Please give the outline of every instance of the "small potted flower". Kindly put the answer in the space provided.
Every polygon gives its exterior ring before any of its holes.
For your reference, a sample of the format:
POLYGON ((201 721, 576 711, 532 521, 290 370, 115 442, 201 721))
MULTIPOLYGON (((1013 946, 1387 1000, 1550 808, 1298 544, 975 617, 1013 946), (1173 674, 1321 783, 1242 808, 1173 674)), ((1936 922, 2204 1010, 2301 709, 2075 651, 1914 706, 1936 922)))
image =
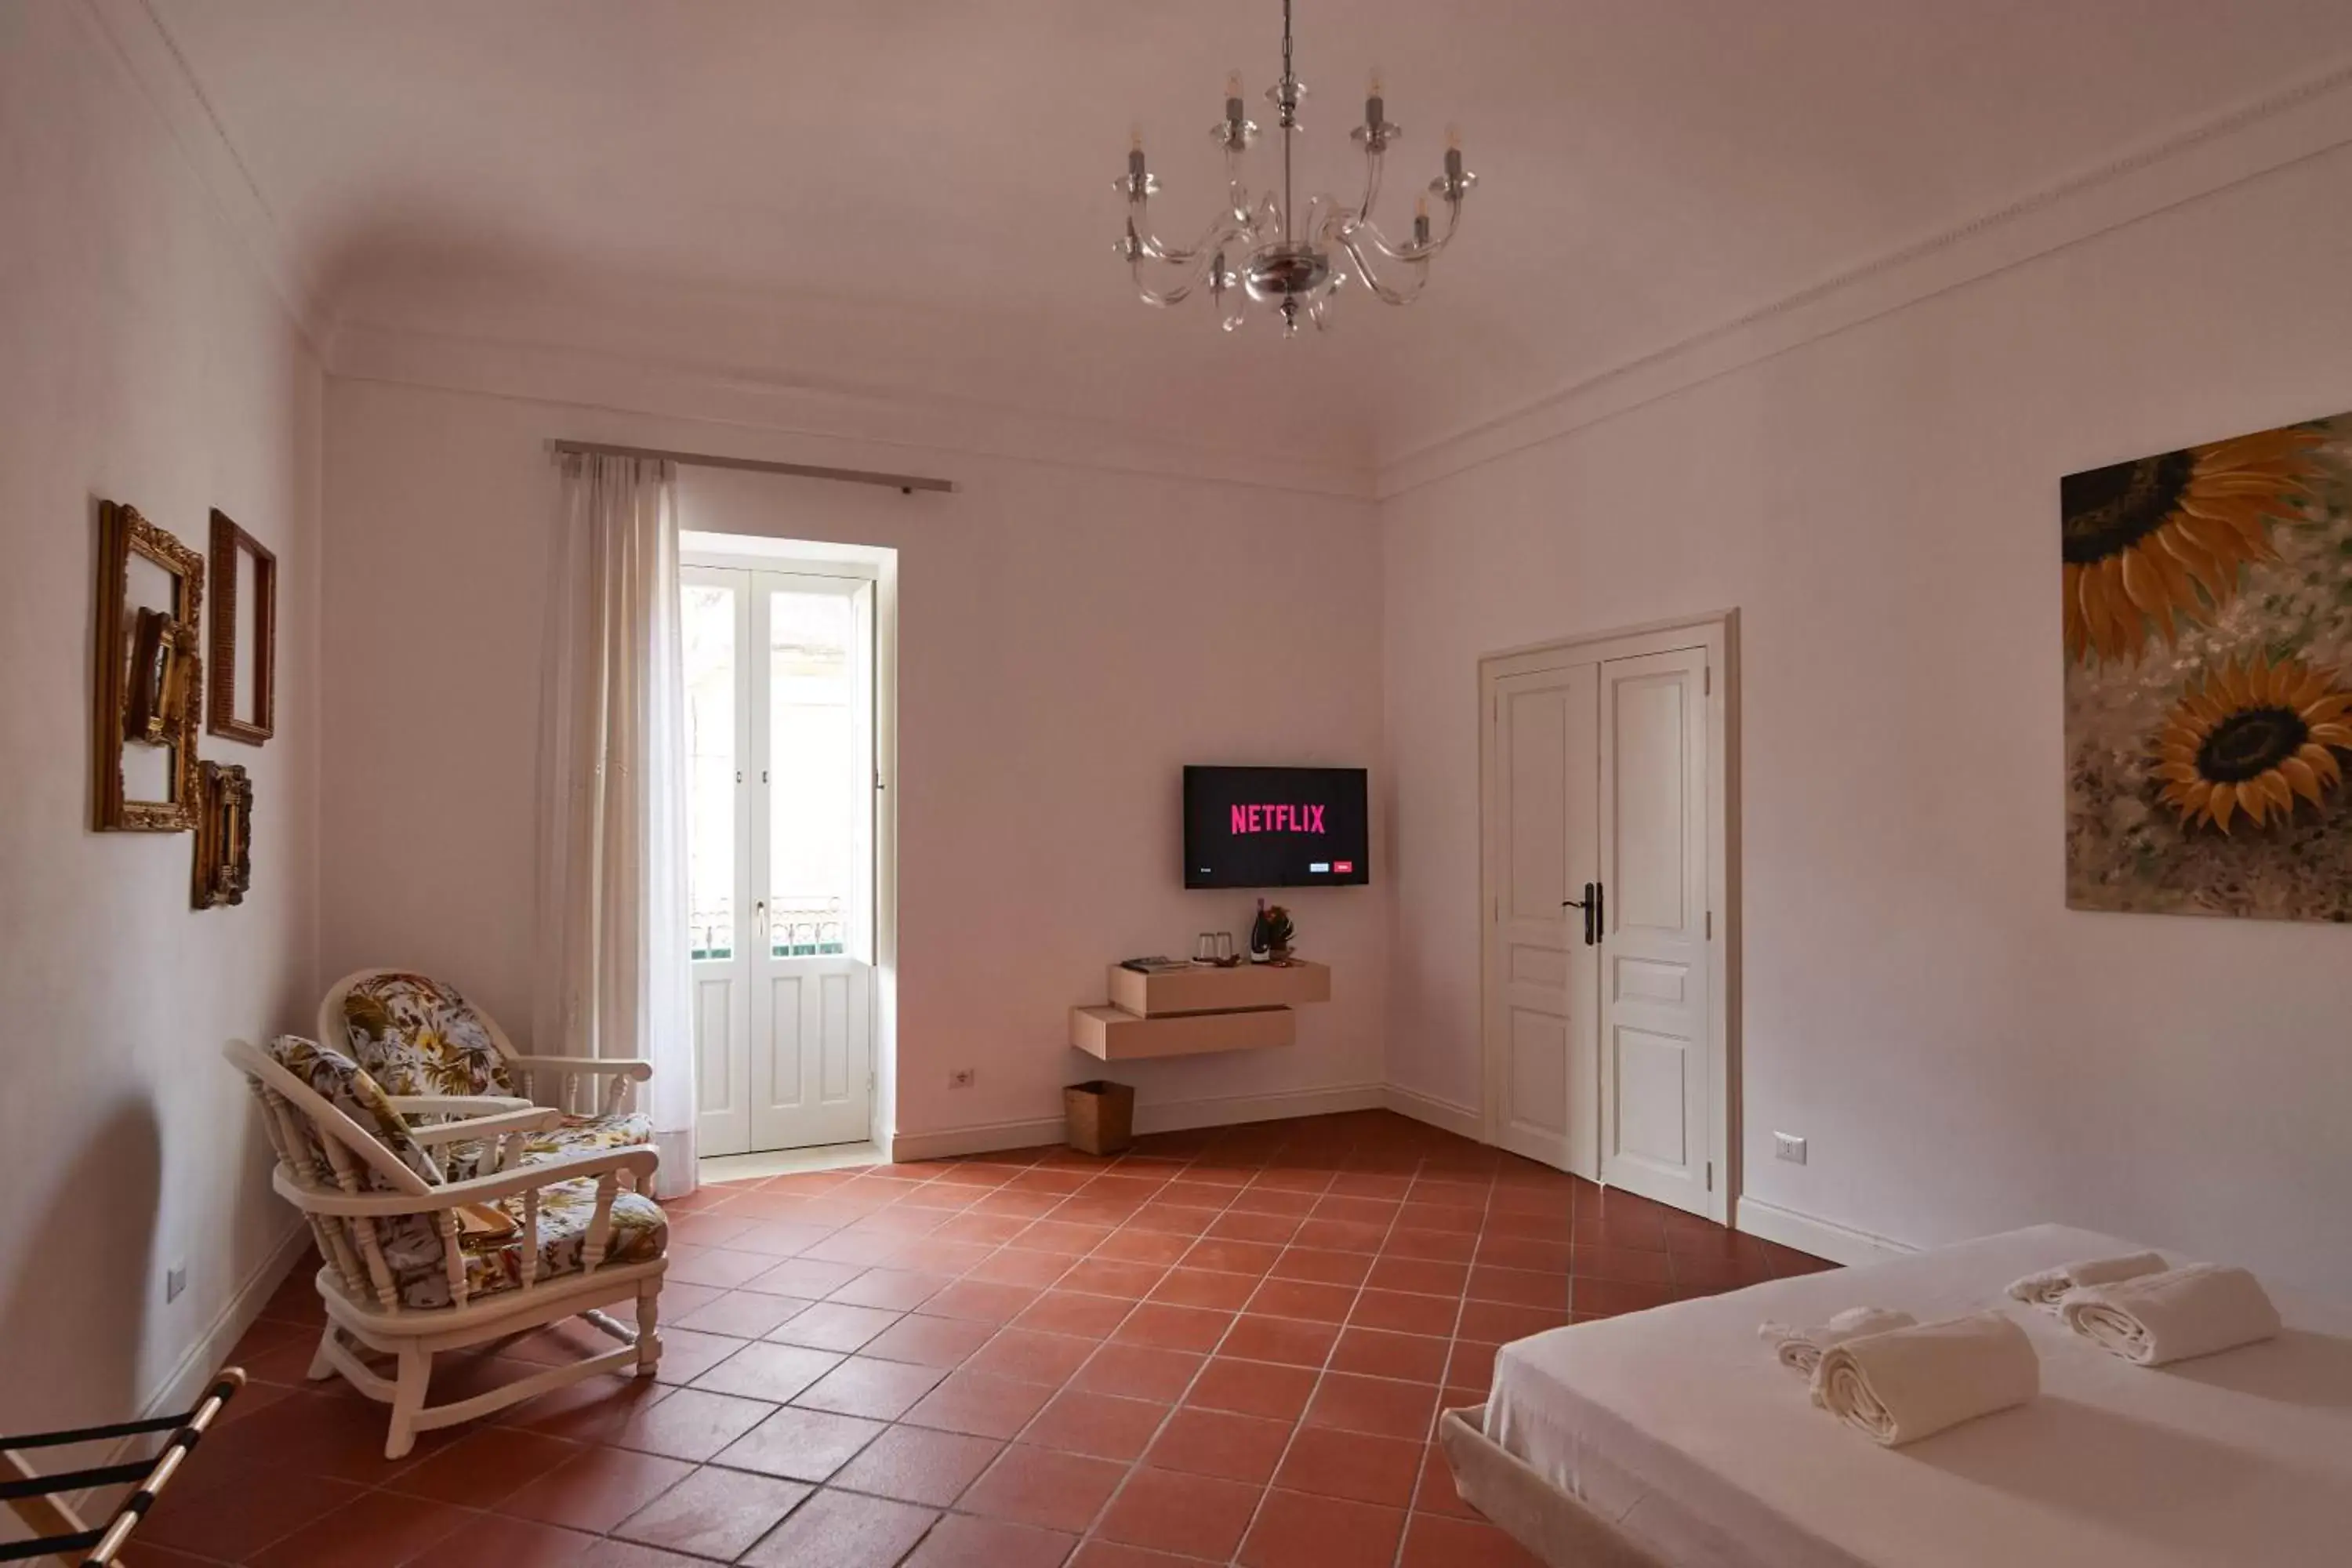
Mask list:
POLYGON ((1285 906, 1272 905, 1266 908, 1264 915, 1265 945, 1268 954, 1267 962, 1277 966, 1286 966, 1292 959, 1292 943, 1295 932, 1291 916, 1285 906))

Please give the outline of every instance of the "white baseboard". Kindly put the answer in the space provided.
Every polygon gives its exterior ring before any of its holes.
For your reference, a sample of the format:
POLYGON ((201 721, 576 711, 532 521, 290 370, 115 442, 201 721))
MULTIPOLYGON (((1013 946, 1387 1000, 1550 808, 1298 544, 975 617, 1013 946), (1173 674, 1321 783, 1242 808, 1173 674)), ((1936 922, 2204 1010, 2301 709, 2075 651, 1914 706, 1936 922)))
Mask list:
MULTIPOLYGON (((141 1405, 134 1419, 149 1419, 190 1409, 199 1401, 210 1380, 311 1244, 312 1235, 308 1224, 297 1223, 141 1405)), ((154 1438, 142 1435, 116 1442, 103 1463, 126 1463, 154 1449, 154 1438)), ((99 1492, 94 1489, 75 1495, 69 1500, 78 1510, 87 1508, 99 1492)))
POLYGON ((924 1131, 898 1131, 889 1140, 890 1158, 897 1163, 961 1156, 1061 1142, 1066 1135, 1064 1120, 1057 1118, 972 1125, 924 1131))
POLYGON ((1385 1104, 1390 1110, 1475 1142, 1484 1142, 1483 1113, 1477 1108, 1465 1106, 1391 1084, 1385 1089, 1385 1104))
POLYGON ((1159 1132, 1379 1109, 1384 1104, 1384 1087, 1378 1083, 1266 1094, 1213 1098, 1138 1107, 1137 1131, 1159 1132))
MULTIPOLYGON (((1268 1094, 1223 1097, 1137 1106, 1136 1131, 1142 1134, 1382 1108, 1389 1091, 1380 1083, 1268 1094)), ((1055 1117, 919 1131, 898 1131, 890 1141, 891 1156, 901 1161, 943 1158, 1063 1142, 1066 1131, 1063 1118, 1055 1117)))
POLYGON ((1841 1264, 1858 1265, 1909 1254, 1917 1249, 1909 1244, 1743 1195, 1738 1202, 1736 1229, 1841 1264))
POLYGON ((249 1278, 143 1405, 138 1417, 145 1419, 189 1408, 292 1269, 313 1241, 310 1226, 298 1222, 249 1278))

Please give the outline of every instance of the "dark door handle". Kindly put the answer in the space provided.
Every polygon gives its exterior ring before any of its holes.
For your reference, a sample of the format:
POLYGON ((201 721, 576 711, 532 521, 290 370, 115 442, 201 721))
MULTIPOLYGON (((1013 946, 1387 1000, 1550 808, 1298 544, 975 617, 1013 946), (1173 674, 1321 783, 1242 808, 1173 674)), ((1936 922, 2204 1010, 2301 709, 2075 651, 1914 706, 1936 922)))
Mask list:
POLYGON ((1582 886, 1585 897, 1582 900, 1562 900, 1562 907, 1576 908, 1582 911, 1583 924, 1583 941, 1585 945, 1593 945, 1595 942, 1596 919, 1599 902, 1598 889, 1596 883, 1587 882, 1582 886))

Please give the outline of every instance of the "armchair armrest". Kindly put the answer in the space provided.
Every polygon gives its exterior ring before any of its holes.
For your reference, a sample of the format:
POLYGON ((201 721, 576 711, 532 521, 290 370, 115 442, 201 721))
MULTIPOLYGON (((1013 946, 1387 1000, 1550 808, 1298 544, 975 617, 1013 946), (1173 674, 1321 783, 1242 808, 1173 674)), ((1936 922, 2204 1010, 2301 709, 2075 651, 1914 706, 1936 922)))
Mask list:
POLYGON ((302 1184, 291 1179, 282 1162, 272 1176, 275 1190, 306 1213, 356 1218, 392 1218, 438 1214, 468 1204, 491 1202, 571 1181, 624 1172, 635 1174, 641 1184, 649 1183, 658 1169, 658 1155, 652 1148, 579 1152, 509 1171, 444 1184, 424 1194, 349 1193, 302 1184))
POLYGON ((422 1115, 443 1115, 465 1118, 482 1117, 535 1108, 531 1100, 523 1097, 491 1095, 417 1095, 388 1097, 394 1108, 404 1117, 422 1115))
POLYGON ((523 1100, 520 1108, 494 1114, 467 1114, 461 1119, 436 1124, 411 1127, 411 1135, 416 1142, 429 1148, 454 1142, 499 1138, 504 1134, 550 1131, 562 1126, 562 1114, 554 1109, 536 1107, 523 1100))
POLYGON ((542 1101, 551 1100, 569 1111, 609 1116, 632 1108, 637 1084, 651 1079, 653 1064, 646 1059, 523 1054, 509 1058, 509 1068, 520 1087, 542 1101))
POLYGON ((653 1072, 653 1063, 644 1058, 597 1058, 523 1054, 511 1059, 511 1068, 525 1072, 541 1068, 559 1071, 589 1073, 623 1077, 634 1081, 649 1081, 653 1072))

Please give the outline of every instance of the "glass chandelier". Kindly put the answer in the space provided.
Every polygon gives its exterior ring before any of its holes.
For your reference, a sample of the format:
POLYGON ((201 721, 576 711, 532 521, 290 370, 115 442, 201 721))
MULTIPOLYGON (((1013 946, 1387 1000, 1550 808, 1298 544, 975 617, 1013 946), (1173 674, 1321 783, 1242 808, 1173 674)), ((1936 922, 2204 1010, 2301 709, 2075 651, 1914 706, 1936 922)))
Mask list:
POLYGON ((1302 224, 1292 194, 1293 142, 1301 128, 1297 110, 1307 90, 1293 71, 1292 4, 1283 0, 1282 77, 1265 95, 1275 105, 1282 149, 1281 190, 1254 197, 1242 178, 1242 160, 1258 138, 1259 127, 1245 117, 1239 70, 1227 77, 1223 118, 1210 132, 1225 154, 1227 205, 1195 245, 1181 247, 1164 244, 1151 230, 1147 205, 1159 187, 1148 166, 1139 132, 1131 142, 1125 177, 1117 183, 1129 203, 1125 233, 1116 248, 1129 262, 1141 300, 1156 307, 1178 304, 1204 284, 1229 332, 1242 325, 1252 300, 1279 312, 1285 338, 1297 333, 1303 318, 1324 329, 1329 299, 1352 276, 1387 304, 1409 305, 1425 287, 1430 261, 1450 243, 1458 226, 1462 204, 1477 177, 1465 169, 1457 137, 1449 127, 1442 173, 1417 201, 1410 242, 1392 245, 1370 216, 1381 191, 1384 156, 1403 131, 1386 120, 1381 79, 1375 72, 1368 90, 1363 121, 1350 135, 1363 149, 1366 169, 1362 198, 1351 207, 1328 195, 1313 196, 1302 224), (1433 195, 1444 205, 1444 230, 1433 236, 1429 202, 1433 195))

